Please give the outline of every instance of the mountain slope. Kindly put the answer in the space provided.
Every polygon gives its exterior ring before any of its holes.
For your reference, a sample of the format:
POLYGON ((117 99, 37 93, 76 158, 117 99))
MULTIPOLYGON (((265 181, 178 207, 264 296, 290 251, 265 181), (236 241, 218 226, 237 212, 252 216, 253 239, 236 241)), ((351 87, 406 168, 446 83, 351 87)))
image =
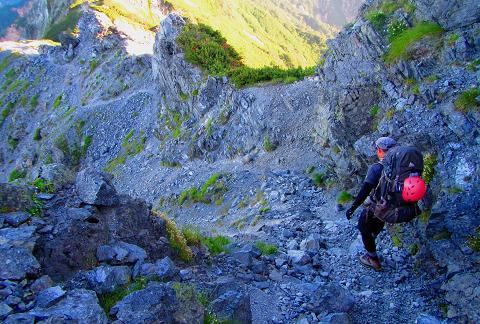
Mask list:
POLYGON ((82 4, 104 13, 119 25, 129 24, 149 29, 157 25, 165 13, 172 10, 178 10, 195 22, 201 22, 221 31, 228 41, 242 56, 247 66, 256 67, 276 65, 282 67, 302 66, 303 67, 315 65, 325 48, 326 39, 332 38, 338 29, 338 24, 342 24, 352 17, 361 2, 357 0, 344 1, 339 5, 332 5, 330 1, 308 1, 304 2, 269 0, 260 2, 251 0, 219 1, 187 0, 157 1, 135 0, 107 0, 93 1, 87 0, 67 1, 63 0, 49 1, 48 5, 33 0, 26 6, 26 16, 18 26, 24 25, 27 38, 43 36, 56 39, 59 32, 68 28, 72 30, 78 18, 78 11, 82 4), (36 32, 34 25, 39 24, 36 32))

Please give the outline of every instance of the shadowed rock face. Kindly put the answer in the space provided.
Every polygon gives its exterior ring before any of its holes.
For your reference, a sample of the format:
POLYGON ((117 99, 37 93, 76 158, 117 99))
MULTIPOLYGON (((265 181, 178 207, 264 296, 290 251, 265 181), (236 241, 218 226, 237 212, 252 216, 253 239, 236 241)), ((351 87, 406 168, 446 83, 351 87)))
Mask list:
POLYGON ((149 205, 142 201, 121 196, 118 205, 107 207, 87 205, 80 207, 65 207, 73 201, 52 201, 53 207, 47 211, 47 219, 53 230, 41 236, 36 245, 35 255, 47 273, 55 280, 63 280, 70 277, 77 271, 83 269, 89 269, 97 265, 97 250, 100 246, 116 241, 122 241, 140 246, 153 258, 158 258, 165 255, 169 255, 168 242, 165 238, 165 232, 164 221, 157 217, 152 216, 149 205))

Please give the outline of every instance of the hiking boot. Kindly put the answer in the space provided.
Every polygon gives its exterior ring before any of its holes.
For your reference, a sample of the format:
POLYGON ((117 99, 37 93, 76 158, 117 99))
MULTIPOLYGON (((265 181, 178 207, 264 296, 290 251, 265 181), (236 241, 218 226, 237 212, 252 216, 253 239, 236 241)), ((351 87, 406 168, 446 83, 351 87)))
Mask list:
POLYGON ((362 264, 366 266, 374 268, 377 271, 381 271, 381 266, 380 261, 378 257, 373 257, 366 254, 361 256, 360 255, 359 259, 362 264))

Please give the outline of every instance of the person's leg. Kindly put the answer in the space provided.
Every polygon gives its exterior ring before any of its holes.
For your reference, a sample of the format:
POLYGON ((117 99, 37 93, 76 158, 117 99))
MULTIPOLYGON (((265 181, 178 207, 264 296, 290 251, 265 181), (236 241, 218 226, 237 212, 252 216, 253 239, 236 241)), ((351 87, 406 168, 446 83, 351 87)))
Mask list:
POLYGON ((358 225, 362 238, 363 243, 367 253, 359 258, 361 263, 365 265, 373 268, 378 271, 382 270, 381 269, 381 264, 376 252, 376 247, 375 240, 377 236, 384 227, 384 223, 377 218, 371 213, 368 210, 364 209, 361 214, 358 225))
POLYGON ((372 254, 376 254, 376 247, 375 240, 376 236, 380 233, 384 226, 384 222, 383 222, 377 218, 371 213, 366 209, 364 209, 361 214, 359 218, 358 225, 359 230, 361 234, 363 243, 365 248, 368 253, 372 254))

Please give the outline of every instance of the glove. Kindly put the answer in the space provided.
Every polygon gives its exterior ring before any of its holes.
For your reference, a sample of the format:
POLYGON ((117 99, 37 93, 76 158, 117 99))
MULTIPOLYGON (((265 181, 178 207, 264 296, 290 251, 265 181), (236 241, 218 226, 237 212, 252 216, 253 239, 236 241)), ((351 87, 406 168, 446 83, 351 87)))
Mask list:
POLYGON ((350 220, 352 217, 354 213, 355 209, 353 206, 349 208, 346 212, 346 216, 347 220, 350 220))

